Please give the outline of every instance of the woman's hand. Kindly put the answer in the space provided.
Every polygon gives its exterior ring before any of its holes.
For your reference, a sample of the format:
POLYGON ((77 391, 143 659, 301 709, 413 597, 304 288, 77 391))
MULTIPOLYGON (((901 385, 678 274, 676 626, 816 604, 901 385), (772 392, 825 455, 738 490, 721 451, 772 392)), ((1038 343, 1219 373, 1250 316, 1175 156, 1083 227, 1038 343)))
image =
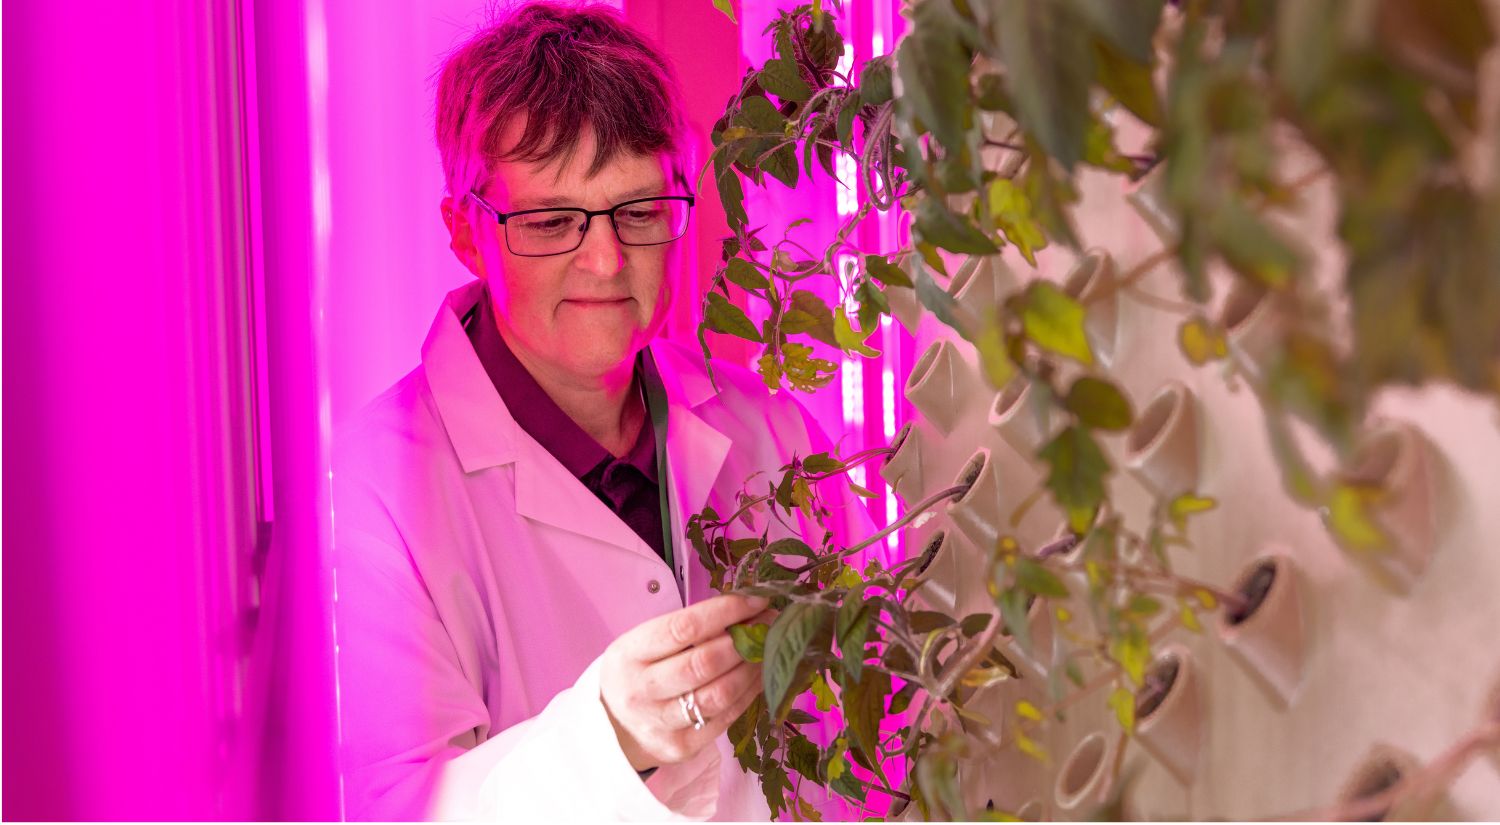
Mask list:
POLYGON ((625 756, 636 771, 690 760, 724 733, 762 689, 761 664, 745 662, 736 651, 726 628, 736 623, 768 623, 771 618, 765 598, 723 594, 645 622, 621 635, 605 651, 600 670, 601 698, 625 756), (691 690, 704 724, 697 731, 679 699, 691 690))

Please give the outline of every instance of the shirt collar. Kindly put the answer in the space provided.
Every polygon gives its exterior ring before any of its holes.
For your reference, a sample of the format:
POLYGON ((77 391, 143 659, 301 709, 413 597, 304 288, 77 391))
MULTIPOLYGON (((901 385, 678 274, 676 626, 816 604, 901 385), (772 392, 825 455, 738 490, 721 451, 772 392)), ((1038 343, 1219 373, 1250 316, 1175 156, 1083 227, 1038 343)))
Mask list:
MULTIPOLYGON (((488 288, 481 290, 477 304, 466 320, 466 332, 485 371, 517 425, 557 459, 573 476, 581 478, 601 464, 614 460, 614 456, 563 412, 518 359, 499 333, 488 288)), ((633 466, 654 483, 657 479, 655 455, 655 436, 649 416, 631 449, 620 460, 633 466)), ((635 387, 638 393, 640 371, 637 365, 635 387)))

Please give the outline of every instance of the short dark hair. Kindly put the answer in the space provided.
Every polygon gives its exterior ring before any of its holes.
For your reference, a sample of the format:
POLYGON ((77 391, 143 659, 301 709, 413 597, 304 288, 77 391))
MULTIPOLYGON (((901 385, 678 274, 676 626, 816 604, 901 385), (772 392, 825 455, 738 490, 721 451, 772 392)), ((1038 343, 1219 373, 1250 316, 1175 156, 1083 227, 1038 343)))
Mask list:
POLYGON ((441 67, 436 104, 436 137, 449 195, 461 196, 482 183, 493 160, 532 162, 571 158, 586 127, 596 135, 596 150, 587 173, 592 176, 619 153, 648 154, 666 152, 673 158, 676 175, 685 182, 678 160, 683 136, 676 81, 664 57, 610 7, 599 5, 568 6, 552 2, 529 2, 503 14, 454 50, 441 67), (525 127, 513 147, 497 146, 506 124, 517 115, 525 117, 525 127))

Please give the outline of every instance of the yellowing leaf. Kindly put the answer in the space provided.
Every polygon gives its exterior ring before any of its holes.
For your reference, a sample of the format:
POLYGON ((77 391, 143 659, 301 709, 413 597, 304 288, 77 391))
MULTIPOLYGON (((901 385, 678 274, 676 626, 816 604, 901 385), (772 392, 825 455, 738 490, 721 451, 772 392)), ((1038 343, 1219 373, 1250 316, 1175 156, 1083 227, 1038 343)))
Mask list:
POLYGON ((863 342, 873 333, 865 333, 857 332, 853 329, 845 311, 841 306, 834 313, 834 335, 839 347, 846 352, 854 352, 866 357, 875 357, 881 353, 863 342))
POLYGON ((1369 505, 1381 492, 1378 488, 1347 484, 1340 484, 1334 488, 1329 503, 1326 518, 1329 527, 1344 546, 1354 551, 1371 551, 1383 549, 1387 543, 1384 532, 1371 516, 1368 509, 1369 505))
POLYGON ((1134 730, 1135 718, 1135 698, 1129 690, 1122 687, 1115 689, 1108 698, 1108 704, 1114 710, 1116 717, 1124 731, 1128 734, 1132 734, 1134 730))
POLYGON ((994 390, 1003 389, 1015 376, 1017 371, 1007 351, 1001 326, 992 319, 981 329, 974 342, 985 378, 994 390))
POLYGON ((859 572, 847 564, 843 564, 833 583, 838 586, 845 588, 853 588, 864 581, 859 572))
POLYGON ((1111 655, 1120 665, 1132 682, 1138 685, 1143 684, 1145 671, 1150 659, 1149 641, 1139 627, 1130 626, 1124 634, 1111 642, 1111 655))
POLYGON ((1030 200, 1022 189, 1008 178, 996 178, 990 185, 988 192, 988 206, 996 227, 1004 233, 1008 241, 1014 245, 1031 266, 1038 266, 1033 251, 1045 248, 1047 243, 1041 227, 1035 218, 1030 200))
POLYGON ((769 628, 769 624, 735 624, 728 628, 736 651, 740 654, 741 658, 748 662, 762 662, 764 654, 764 645, 767 632, 769 628))
POLYGON ((1180 601, 1180 607, 1179 618, 1182 625, 1187 629, 1195 633, 1202 633, 1202 627, 1192 606, 1190 601, 1184 599, 1180 601))
POLYGON ((1025 336, 1039 347, 1089 365, 1095 362, 1084 332, 1085 311, 1078 302, 1047 281, 1033 281, 1024 294, 1022 318, 1025 336))
POLYGON ((827 769, 828 780, 831 782, 837 779, 844 774, 846 766, 845 762, 841 755, 835 755, 830 759, 827 769))
POLYGON ((1017 714, 1025 718, 1037 721, 1042 721, 1042 715, 1039 709, 1029 701, 1021 700, 1016 703, 1016 710, 1017 714))
POLYGON ((1169 514, 1172 521, 1179 531, 1185 531, 1187 516, 1211 510, 1217 506, 1217 501, 1210 497, 1199 497, 1191 493, 1185 493, 1174 499, 1169 506, 1169 514))
POLYGON ((1182 324, 1178 333, 1178 342, 1185 356, 1195 365, 1200 365, 1227 357, 1227 343, 1222 331, 1201 316, 1196 316, 1182 324))
POLYGON ((1011 678, 1009 671, 995 665, 971 670, 962 677, 961 682, 964 686, 976 688, 983 688, 1011 678))
POLYGON ((1050 763, 1049 755, 1044 747, 1019 731, 1015 731, 1014 736, 1016 744, 1023 752, 1044 765, 1050 763))
POLYGON ((826 712, 838 704, 837 700, 830 687, 824 679, 821 673, 815 676, 811 689, 816 698, 816 705, 819 711, 826 712))

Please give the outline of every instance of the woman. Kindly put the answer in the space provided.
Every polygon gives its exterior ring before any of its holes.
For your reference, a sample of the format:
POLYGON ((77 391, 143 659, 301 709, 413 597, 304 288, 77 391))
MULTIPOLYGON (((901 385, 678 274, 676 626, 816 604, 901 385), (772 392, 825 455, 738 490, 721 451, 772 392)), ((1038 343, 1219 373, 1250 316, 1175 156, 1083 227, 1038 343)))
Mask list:
MULTIPOLYGON (((347 812, 351 818, 466 818, 510 816, 605 819, 766 819, 768 810, 754 777, 741 773, 724 732, 760 690, 760 668, 739 659, 725 629, 733 623, 767 621, 764 601, 715 594, 682 531, 688 517, 708 505, 729 513, 746 478, 829 446, 818 428, 786 394, 771 398, 756 375, 727 365, 716 365, 717 393, 700 358, 657 337, 669 307, 668 250, 687 228, 693 202, 680 158, 681 123, 670 73, 661 56, 608 9, 524 5, 459 48, 443 66, 437 98, 437 136, 448 189, 440 207, 453 253, 477 279, 447 295, 423 347, 421 365, 376 400, 337 436, 334 461, 336 629, 347 812)), ((865 514, 843 488, 823 490, 842 532, 867 525, 865 514)))

